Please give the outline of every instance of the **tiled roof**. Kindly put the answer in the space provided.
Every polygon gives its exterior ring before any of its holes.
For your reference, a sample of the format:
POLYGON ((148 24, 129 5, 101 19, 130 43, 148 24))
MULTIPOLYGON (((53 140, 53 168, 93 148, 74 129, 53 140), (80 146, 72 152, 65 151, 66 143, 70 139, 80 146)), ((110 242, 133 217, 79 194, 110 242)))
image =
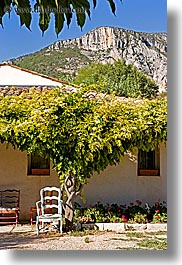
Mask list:
POLYGON ((113 97, 113 95, 112 94, 108 94, 99 92, 92 90, 93 91, 89 91, 84 94, 84 96, 89 98, 91 100, 96 99, 100 100, 105 99, 109 101, 112 101, 114 99, 121 102, 134 102, 135 104, 142 103, 143 101, 142 99, 138 99, 122 97, 118 96, 113 97))
MULTIPOLYGON (((47 90, 54 89, 51 87, 43 87, 39 86, 35 87, 19 87, 11 86, 13 87, 7 86, 3 87, 0 87, 0 95, 5 97, 6 96, 11 96, 15 95, 17 96, 23 93, 23 92, 27 92, 27 93, 31 91, 32 90, 34 90, 38 92, 45 92, 47 90)), ((61 88, 60 89, 59 87, 60 91, 64 91, 65 93, 74 92, 78 90, 79 89, 72 86, 65 86, 61 88)))
MULTIPOLYGON (((86 97, 90 99, 91 100, 97 99, 98 101, 103 102, 103 100, 107 100, 109 102, 116 100, 120 102, 133 102, 134 104, 138 104, 143 102, 143 100, 141 99, 137 99, 122 97, 118 97, 120 96, 113 97, 113 95, 108 94, 99 92, 92 90, 91 90, 84 93, 84 97, 86 97)), ((33 90, 42 93, 54 88, 50 87, 40 87, 42 86, 34 87, 11 87, 7 86, 5 87, 0 87, 0 95, 4 97, 9 96, 18 96, 23 93, 23 92, 28 93, 33 90)), ((77 88, 72 86, 63 86, 62 88, 58 88, 60 92, 69 93, 79 91, 79 90, 78 86, 77 88)))

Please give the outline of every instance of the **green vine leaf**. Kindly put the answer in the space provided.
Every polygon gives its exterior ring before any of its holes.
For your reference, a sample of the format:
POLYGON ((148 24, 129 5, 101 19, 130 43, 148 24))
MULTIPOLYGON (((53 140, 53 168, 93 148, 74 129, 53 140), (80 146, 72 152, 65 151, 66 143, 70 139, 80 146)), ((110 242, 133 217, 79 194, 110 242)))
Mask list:
POLYGON ((167 140, 167 98, 148 100, 144 100, 137 104, 133 101, 124 102, 120 101, 114 96, 110 98, 90 100, 86 95, 85 90, 68 94, 61 92, 57 89, 41 92, 40 93, 33 89, 29 92, 23 93, 19 96, 14 96, 0 97, 0 141, 8 143, 21 150, 30 153, 35 151, 41 154, 44 152, 49 155, 61 180, 64 180, 69 172, 75 172, 77 183, 85 183, 92 176, 94 172, 100 172, 105 169, 108 165, 117 165, 127 151, 132 152, 135 148, 146 150, 154 149, 157 144, 167 140))

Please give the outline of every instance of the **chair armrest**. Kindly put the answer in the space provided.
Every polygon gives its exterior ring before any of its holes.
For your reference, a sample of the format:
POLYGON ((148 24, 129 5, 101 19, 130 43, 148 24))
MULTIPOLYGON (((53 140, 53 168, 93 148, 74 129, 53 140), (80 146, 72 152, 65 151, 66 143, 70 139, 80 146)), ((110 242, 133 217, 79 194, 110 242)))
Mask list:
POLYGON ((41 202, 42 201, 37 201, 36 204, 37 214, 39 217, 40 213, 40 209, 39 205, 41 202))

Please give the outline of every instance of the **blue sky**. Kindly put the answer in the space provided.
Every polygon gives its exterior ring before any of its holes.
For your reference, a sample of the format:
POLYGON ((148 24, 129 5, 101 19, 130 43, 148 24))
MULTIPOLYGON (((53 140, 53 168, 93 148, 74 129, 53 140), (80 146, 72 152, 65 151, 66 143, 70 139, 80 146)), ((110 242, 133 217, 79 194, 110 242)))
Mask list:
POLYGON ((0 62, 6 60, 17 57, 37 51, 49 45, 58 40, 76 38, 86 33, 95 28, 102 26, 114 26, 127 29, 144 32, 167 32, 167 0, 123 0, 123 4, 121 4, 120 0, 116 0, 117 8, 115 17, 111 12, 107 0, 98 0, 98 4, 96 8, 91 10, 91 20, 87 19, 86 23, 82 30, 77 26, 75 16, 68 30, 66 23, 64 28, 57 38, 57 37, 54 31, 54 21, 52 17, 49 29, 45 33, 43 37, 41 32, 38 27, 38 14, 34 14, 31 26, 31 32, 23 26, 20 27, 19 17, 12 13, 10 19, 6 14, 3 21, 4 27, 3 29, 0 25, 0 62))

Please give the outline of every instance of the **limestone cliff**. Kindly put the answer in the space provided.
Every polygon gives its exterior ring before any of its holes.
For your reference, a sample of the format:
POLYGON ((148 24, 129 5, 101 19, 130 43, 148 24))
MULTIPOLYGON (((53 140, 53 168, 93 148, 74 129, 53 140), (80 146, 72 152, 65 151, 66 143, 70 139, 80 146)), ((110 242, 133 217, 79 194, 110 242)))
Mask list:
MULTIPOLYGON (((80 49, 81 54, 85 56, 89 59, 88 61, 107 63, 107 62, 111 63, 116 60, 121 59, 125 59, 128 64, 133 64, 139 69, 145 72, 149 76, 153 78, 159 86, 159 92, 166 91, 167 87, 167 33, 148 33, 138 32, 112 27, 101 27, 93 30, 79 38, 72 39, 60 41, 58 41, 49 46, 47 51, 54 50, 58 51, 62 48, 74 48, 75 46, 80 49)), ((69 68, 68 71, 75 71, 79 68, 88 63, 88 62, 79 60, 76 58, 66 58, 69 63, 66 68, 69 68)))

